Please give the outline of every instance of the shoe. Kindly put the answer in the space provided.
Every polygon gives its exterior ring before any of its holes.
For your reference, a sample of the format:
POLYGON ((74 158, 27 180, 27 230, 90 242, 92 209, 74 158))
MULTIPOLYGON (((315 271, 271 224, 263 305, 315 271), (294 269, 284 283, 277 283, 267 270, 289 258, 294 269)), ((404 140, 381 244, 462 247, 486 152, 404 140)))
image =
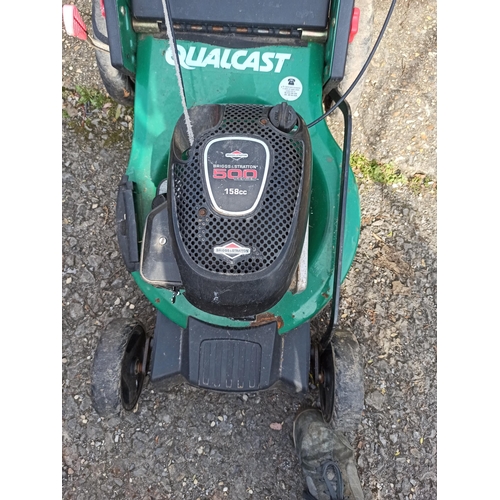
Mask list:
POLYGON ((304 499, 331 500, 364 500, 364 496, 357 471, 354 458, 354 450, 342 433, 336 431, 328 424, 324 422, 322 414, 319 410, 310 408, 301 412, 296 416, 293 426, 293 435, 294 443, 306 480, 308 490, 304 495, 304 499))

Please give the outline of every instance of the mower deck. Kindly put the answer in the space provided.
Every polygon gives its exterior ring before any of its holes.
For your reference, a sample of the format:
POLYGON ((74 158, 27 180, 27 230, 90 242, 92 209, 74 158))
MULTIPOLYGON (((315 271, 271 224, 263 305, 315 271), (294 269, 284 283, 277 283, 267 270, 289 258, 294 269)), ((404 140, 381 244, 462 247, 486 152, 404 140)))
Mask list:
MULTIPOLYGON (((188 106, 192 107, 206 103, 230 103, 276 105, 287 97, 288 101, 307 123, 322 114, 322 73, 326 56, 324 44, 309 43, 305 48, 278 45, 240 49, 231 49, 199 42, 178 41, 178 45, 188 106)), ((139 34, 137 42, 137 62, 134 137, 127 173, 128 179, 134 186, 133 192, 138 238, 142 239, 145 223, 159 184, 166 176, 172 135, 175 124, 182 112, 175 72, 170 55, 167 40, 139 34)), ((309 254, 307 288, 300 293, 287 292, 276 306, 269 310, 270 315, 280 319, 279 334, 292 330, 311 319, 328 304, 334 294, 334 277, 336 237, 341 175, 342 151, 332 137, 327 125, 323 121, 310 130, 313 155, 312 187, 309 235, 309 254)), ((195 307, 181 293, 147 284, 136 270, 132 275, 143 292, 157 309, 182 328, 187 328, 188 318, 194 317, 213 325, 231 328, 251 327, 251 321, 235 320, 207 313, 195 307)), ((360 226, 359 198, 353 174, 349 169, 341 279, 345 277, 356 252, 360 226)))

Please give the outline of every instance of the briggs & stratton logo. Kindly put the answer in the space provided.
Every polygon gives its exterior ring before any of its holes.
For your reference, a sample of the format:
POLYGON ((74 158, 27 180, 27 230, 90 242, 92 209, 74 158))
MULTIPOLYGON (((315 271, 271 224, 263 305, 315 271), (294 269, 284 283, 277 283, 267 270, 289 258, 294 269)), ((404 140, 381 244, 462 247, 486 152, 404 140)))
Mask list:
POLYGON ((236 150, 230 153, 226 153, 225 156, 226 157, 237 160, 248 157, 248 154, 240 152, 239 150, 236 150))
POLYGON ((231 259, 234 259, 242 255, 247 255, 251 253, 251 249, 247 247, 244 247, 233 240, 230 242, 222 246, 216 247, 213 249, 214 253, 219 255, 223 255, 231 259))

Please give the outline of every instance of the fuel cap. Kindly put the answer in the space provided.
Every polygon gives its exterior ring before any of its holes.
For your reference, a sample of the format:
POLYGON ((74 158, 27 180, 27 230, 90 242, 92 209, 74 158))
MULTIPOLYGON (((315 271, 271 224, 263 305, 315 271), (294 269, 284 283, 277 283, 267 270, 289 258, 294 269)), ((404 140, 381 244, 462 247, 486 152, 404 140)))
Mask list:
POLYGON ((291 131, 297 123, 298 117, 296 113, 293 108, 289 105, 284 102, 280 104, 275 106, 271 109, 269 114, 269 118, 272 124, 278 129, 283 132, 287 133, 291 131))

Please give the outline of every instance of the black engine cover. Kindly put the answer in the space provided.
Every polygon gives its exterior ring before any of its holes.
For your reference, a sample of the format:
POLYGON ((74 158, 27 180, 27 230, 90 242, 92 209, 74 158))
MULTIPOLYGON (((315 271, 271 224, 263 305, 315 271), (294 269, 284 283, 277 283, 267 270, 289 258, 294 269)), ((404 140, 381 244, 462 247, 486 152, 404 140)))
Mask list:
POLYGON ((305 122, 298 116, 297 125, 290 133, 284 133, 273 126, 269 119, 270 107, 255 105, 209 105, 190 109, 195 133, 194 146, 188 147, 184 119, 179 120, 173 135, 169 168, 168 201, 172 247, 180 273, 187 300, 203 311, 230 318, 246 318, 266 311, 278 302, 288 289, 302 250, 309 212, 312 156, 309 136, 305 122))

